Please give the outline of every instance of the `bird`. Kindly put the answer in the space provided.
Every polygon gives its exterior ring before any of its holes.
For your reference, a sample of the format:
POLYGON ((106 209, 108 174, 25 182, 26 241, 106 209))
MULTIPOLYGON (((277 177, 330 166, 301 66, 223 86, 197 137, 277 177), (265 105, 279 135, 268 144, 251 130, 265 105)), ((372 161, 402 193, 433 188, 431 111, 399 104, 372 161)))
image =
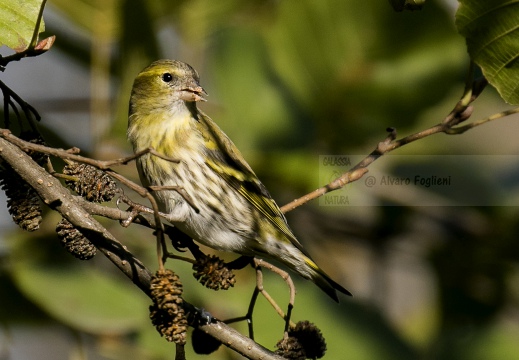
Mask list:
POLYGON ((335 301, 339 302, 337 291, 351 296, 350 292, 333 280, 316 264, 294 235, 278 205, 229 137, 221 130, 213 120, 198 108, 197 103, 205 101, 207 94, 200 84, 199 76, 196 70, 183 61, 163 59, 152 63, 138 74, 134 81, 130 97, 127 136, 135 153, 151 148, 161 156, 148 152, 136 159, 137 168, 142 185, 160 187, 153 194, 161 212, 165 214, 166 220, 196 241, 216 250, 276 260, 304 278, 312 281, 335 301), (183 191, 171 190, 173 186, 183 191))

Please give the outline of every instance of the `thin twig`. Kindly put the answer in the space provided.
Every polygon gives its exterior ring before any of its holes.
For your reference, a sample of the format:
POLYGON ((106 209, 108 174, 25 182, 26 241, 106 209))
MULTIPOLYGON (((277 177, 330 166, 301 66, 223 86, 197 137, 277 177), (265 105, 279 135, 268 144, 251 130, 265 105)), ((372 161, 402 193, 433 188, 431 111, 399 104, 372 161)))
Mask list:
POLYGON ((292 280, 288 274, 288 273, 269 263, 261 259, 253 258, 253 265, 256 271, 256 286, 253 292, 246 315, 226 320, 225 321, 227 324, 240 321, 247 321, 248 329, 250 338, 254 340, 253 313, 258 296, 260 292, 276 311, 285 321, 285 327, 284 331, 287 332, 289 327, 295 327, 294 323, 290 321, 290 317, 295 300, 295 287, 292 280), (281 276, 289 286, 290 292, 290 298, 287 312, 286 315, 283 311, 272 297, 265 289, 263 285, 263 275, 262 268, 266 268, 281 276))
MULTIPOLYGON (((260 289, 256 286, 251 297, 251 298, 246 316, 246 319, 248 327, 249 337, 254 340, 253 314, 255 306, 258 296, 260 289)), ((261 271, 261 269, 258 270, 261 271)))
MULTIPOLYGON (((9 129, 0 129, 0 136, 19 147, 22 149, 32 150, 38 152, 73 161, 90 165, 102 170, 107 170, 116 165, 125 165, 135 159, 148 153, 156 154, 155 150, 151 148, 145 149, 130 156, 113 160, 104 161, 100 160, 96 160, 79 155, 76 155, 81 151, 75 147, 67 150, 54 148, 43 145, 28 142, 21 139, 12 134, 9 129)), ((145 191, 138 191, 139 195, 145 191)), ((176 161, 174 160, 168 158, 168 161, 176 161)), ((0 89, 2 84, 0 80, 0 89)))
MULTIPOLYGON (((154 209, 141 204, 135 202, 130 199, 125 195, 121 195, 118 199, 118 202, 122 202, 128 205, 132 208, 131 213, 134 215, 127 219, 123 225, 124 227, 128 227, 133 219, 140 213, 155 214, 154 209)), ((141 187, 138 184, 139 188, 130 188, 138 193, 143 197, 151 196, 151 200, 156 201, 146 189, 141 187), (140 194, 139 191, 143 191, 140 194)), ((114 172, 110 172, 109 174, 118 180, 126 179, 121 175, 114 172)), ((159 217, 167 220, 169 215, 157 210, 159 217)))
POLYGON ((164 259, 162 255, 163 243, 159 236, 157 236, 156 239, 156 254, 158 266, 158 270, 160 273, 164 273, 164 259))
POLYGON ((175 360, 186 360, 185 347, 183 344, 176 344, 176 349, 175 360))
POLYGON ((364 168, 359 169, 345 173, 338 178, 332 182, 305 195, 281 207, 280 210, 284 213, 291 211, 300 206, 308 202, 326 194, 327 193, 339 189, 347 184, 357 180, 361 178, 368 170, 364 168))
POLYGON ((295 326, 295 324, 291 322, 289 316, 294 305, 295 301, 295 297, 296 291, 295 286, 291 278, 288 273, 262 259, 254 258, 254 265, 256 269, 257 284, 256 287, 259 291, 271 305, 286 323, 285 327, 288 328, 288 326, 295 326), (263 275, 261 269, 266 268, 280 276, 287 284, 290 292, 289 307, 286 315, 281 308, 264 288, 263 285, 263 275))
POLYGON ((170 253, 166 253, 166 257, 169 258, 186 262, 193 264, 196 264, 197 262, 196 260, 186 257, 170 253))
POLYGON ((50 174, 55 177, 61 179, 69 181, 79 182, 79 178, 75 176, 65 174, 52 171, 53 172, 49 171, 50 174))
MULTIPOLYGON (((8 98, 8 101, 15 112, 19 121, 20 121, 19 113, 16 108, 12 102, 12 100, 16 101, 22 109, 27 120, 29 124, 34 132, 38 132, 37 127, 34 121, 35 120, 39 122, 41 118, 39 114, 36 109, 26 102, 15 92, 4 83, 5 82, 0 81, 0 89, 2 90, 3 96, 8 98)), ((8 112, 8 108, 3 110, 8 112)))
POLYGON ((452 135, 456 135, 461 134, 473 128, 492 121, 514 114, 519 113, 519 107, 518 107, 498 113, 497 113, 490 116, 473 122, 466 125, 447 129, 445 131, 446 134, 452 135))
MULTIPOLYGON (((12 100, 10 95, 8 94, 7 93, 8 104, 13 111, 14 111, 16 118, 20 123, 21 120, 21 116, 19 111, 14 101, 12 100)), ((10 121, 8 121, 8 122, 10 126, 10 121)), ((9 114, 10 113, 6 114, 9 115, 9 114)), ((7 128, 7 123, 6 126, 7 128)))
POLYGON ((10 120, 9 116, 10 114, 9 109, 10 101, 10 96, 7 94, 2 90, 3 94, 4 116, 4 126, 8 128, 10 127, 10 120))

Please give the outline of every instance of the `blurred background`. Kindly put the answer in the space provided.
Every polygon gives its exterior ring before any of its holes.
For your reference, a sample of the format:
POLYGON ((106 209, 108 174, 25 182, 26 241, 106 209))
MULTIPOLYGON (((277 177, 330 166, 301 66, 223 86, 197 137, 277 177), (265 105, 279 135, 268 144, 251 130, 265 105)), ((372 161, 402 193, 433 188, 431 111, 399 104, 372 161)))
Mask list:
MULTIPOLYGON (((463 37, 454 28, 455 0, 429 0, 422 11, 396 13, 385 0, 188 0, 49 0, 44 15, 47 35, 57 35, 53 49, 41 56, 9 64, 1 79, 42 114, 41 128, 49 144, 60 147, 78 146, 86 156, 107 160, 132 153, 125 136, 129 95, 134 76, 154 59, 171 58, 185 61, 197 69, 209 98, 201 107, 230 136, 280 205, 322 186, 372 150, 386 136, 385 128, 395 126, 400 136, 423 130, 443 120, 462 94, 469 61, 463 37), (324 159, 341 160, 328 166, 324 159)), ((374 189, 359 183, 339 191, 331 201, 313 201, 286 215, 296 235, 325 271, 355 295, 335 304, 314 285, 294 276, 298 292, 292 320, 311 320, 322 330, 328 345, 327 359, 519 359, 519 244, 515 238, 519 229, 518 117, 514 116, 477 128, 459 136, 436 135, 406 146, 376 161, 370 175, 413 178, 417 174, 442 174, 462 181, 453 187, 381 186, 374 189)), ((39 231, 27 235, 14 226, 3 204, 0 217, 0 359, 173 359, 175 346, 160 338, 148 318, 149 300, 100 255, 90 262, 78 262, 61 248, 54 230, 60 216, 48 211, 39 231)), ((236 288, 216 293, 197 284, 187 263, 169 262, 183 280, 186 299, 221 319, 245 315, 255 282, 252 269, 238 271, 236 288)), ((132 224, 131 230, 101 219, 104 225, 150 268, 155 269, 155 240, 151 231, 132 224)), ((255 312, 256 340, 271 350, 283 336, 283 323, 262 298, 255 312)), ((509 108, 490 86, 475 103, 474 120, 509 108)), ((266 274, 266 289, 283 305, 289 298, 282 279, 266 274)), ((239 359, 237 355, 222 346, 210 359, 239 359)), ((134 164, 115 169, 136 181, 134 164)), ((188 360, 203 357, 193 354, 188 343, 188 360)), ((236 324, 236 328, 246 334, 246 324, 236 324)))

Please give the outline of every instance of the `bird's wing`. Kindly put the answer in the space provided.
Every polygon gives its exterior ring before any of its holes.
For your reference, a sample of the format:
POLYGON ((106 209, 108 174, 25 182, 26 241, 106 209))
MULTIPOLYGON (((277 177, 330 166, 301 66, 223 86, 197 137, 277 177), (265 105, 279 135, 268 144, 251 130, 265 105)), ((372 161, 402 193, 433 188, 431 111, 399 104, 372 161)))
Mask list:
POLYGON ((266 188, 261 182, 236 147, 224 132, 206 115, 200 112, 200 121, 212 136, 207 140, 216 142, 218 148, 220 152, 209 150, 209 157, 206 161, 207 165, 228 183, 274 225, 284 236, 287 239, 303 253, 308 256, 307 252, 303 248, 294 235, 288 225, 284 216, 266 188))

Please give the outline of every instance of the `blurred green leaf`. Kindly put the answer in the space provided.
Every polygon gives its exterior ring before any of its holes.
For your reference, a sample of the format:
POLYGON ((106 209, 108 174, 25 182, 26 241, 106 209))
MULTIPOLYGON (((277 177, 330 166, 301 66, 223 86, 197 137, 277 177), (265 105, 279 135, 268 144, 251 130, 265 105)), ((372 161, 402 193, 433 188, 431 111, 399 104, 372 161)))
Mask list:
POLYGON ((507 0, 461 0, 456 16, 456 23, 458 30, 466 39, 468 51, 472 58, 482 69, 483 73, 487 79, 498 91, 504 100, 512 104, 519 104, 519 55, 519 34, 517 30, 519 14, 519 3, 507 0))
POLYGON ((30 299, 53 317, 74 328, 86 332, 98 334, 124 334, 136 330, 147 320, 147 303, 144 296, 128 282, 126 283, 108 277, 97 269, 78 265, 45 266, 40 263, 31 263, 28 257, 26 261, 17 262, 14 268, 13 275, 19 289, 30 299))
MULTIPOLYGON (((18 52, 26 50, 30 45, 36 26, 40 9, 44 0, 0 0, 0 46, 4 45, 18 52)), ((45 27, 42 18, 38 33, 41 33, 45 27)))

